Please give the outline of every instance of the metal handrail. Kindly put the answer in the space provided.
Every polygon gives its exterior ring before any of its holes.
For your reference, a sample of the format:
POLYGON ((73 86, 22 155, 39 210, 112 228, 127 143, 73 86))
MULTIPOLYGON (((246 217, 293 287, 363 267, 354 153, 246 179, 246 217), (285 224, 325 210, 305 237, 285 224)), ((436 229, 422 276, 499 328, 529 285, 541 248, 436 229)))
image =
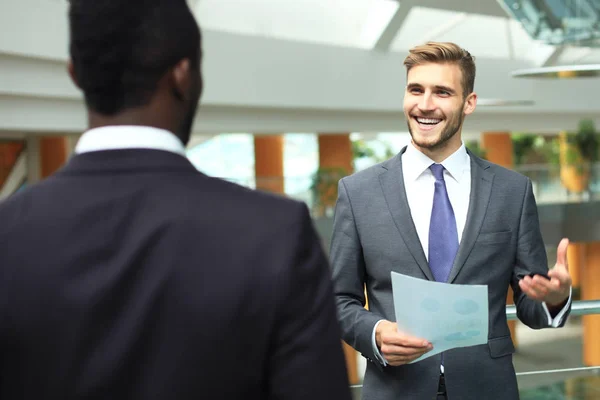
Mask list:
MULTIPOLYGON (((600 300, 583 300, 581 301, 573 301, 572 303, 570 315, 573 316, 578 316, 592 314, 600 314, 600 300)), ((517 320, 516 306, 514 305, 508 305, 506 308, 507 320, 517 320)))
POLYGON ((518 372, 515 374, 518 376, 541 375, 556 373, 576 372, 585 371, 595 371, 600 372, 600 366, 592 366, 590 367, 583 367, 569 368, 549 370, 534 371, 518 372))
MULTIPOLYGON (((581 301, 572 301, 570 316, 578 316, 594 314, 600 314, 600 300, 581 300, 581 301)), ((560 369, 537 371, 516 372, 516 376, 524 376, 546 374, 585 371, 596 371, 600 374, 600 366, 593 366, 589 367, 568 368, 560 369)), ((507 305, 506 309, 507 319, 510 320, 517 320, 516 305, 507 305)), ((362 388, 363 384, 357 384, 355 385, 350 385, 350 388, 362 388)))
MULTIPOLYGON (((544 375, 554 373, 582 372, 583 371, 592 371, 600 373, 600 366, 592 366, 590 367, 585 367, 569 368, 549 370, 536 371, 518 372, 516 374, 517 377, 525 376, 538 375, 544 375)), ((358 389, 363 387, 362 383, 348 386, 352 389, 358 389)))

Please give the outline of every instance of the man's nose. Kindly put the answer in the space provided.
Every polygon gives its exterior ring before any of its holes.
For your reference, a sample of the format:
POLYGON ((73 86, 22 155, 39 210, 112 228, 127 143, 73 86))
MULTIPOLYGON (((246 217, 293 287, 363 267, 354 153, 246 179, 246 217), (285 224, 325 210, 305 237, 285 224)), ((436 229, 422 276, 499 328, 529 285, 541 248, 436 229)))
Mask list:
POLYGON ((434 109, 435 108, 431 94, 427 93, 425 93, 421 98, 419 102, 418 107, 421 111, 430 111, 434 109))

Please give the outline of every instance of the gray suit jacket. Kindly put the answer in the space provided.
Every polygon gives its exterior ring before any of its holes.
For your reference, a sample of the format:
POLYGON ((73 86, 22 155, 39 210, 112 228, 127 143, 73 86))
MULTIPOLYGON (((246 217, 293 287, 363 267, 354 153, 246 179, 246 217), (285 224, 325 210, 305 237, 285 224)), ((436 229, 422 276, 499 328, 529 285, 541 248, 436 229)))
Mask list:
MULTIPOLYGON (((372 331, 379 319, 395 320, 391 283, 391 271, 423 279, 434 280, 413 223, 404 188, 401 158, 405 148, 398 155, 387 161, 340 180, 330 253, 339 318, 344 340, 369 360, 364 380, 362 398, 371 400, 430 399, 435 397, 439 378, 441 355, 433 356, 416 363, 397 367, 384 367, 376 360, 372 345, 372 331), (369 310, 365 309, 364 284, 368 296, 369 310)), ((488 285, 489 298, 489 344, 451 350, 443 353, 448 398, 464 400, 511 400, 519 397, 512 357, 514 350, 506 318, 506 298, 509 285, 513 288, 519 319, 534 329, 548 327, 548 320, 541 304, 526 297, 519 288, 518 281, 527 273, 547 273, 547 258, 540 230, 536 205, 530 180, 520 174, 485 161, 469 153, 471 160, 471 192, 467 219, 461 242, 448 283, 488 285)))

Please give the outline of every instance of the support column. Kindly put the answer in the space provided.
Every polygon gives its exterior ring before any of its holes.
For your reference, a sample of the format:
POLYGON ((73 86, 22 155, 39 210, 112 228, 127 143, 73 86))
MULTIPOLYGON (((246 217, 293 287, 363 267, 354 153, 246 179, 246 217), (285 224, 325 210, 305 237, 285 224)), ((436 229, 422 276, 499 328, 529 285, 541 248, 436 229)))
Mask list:
POLYGON ((319 168, 340 168, 346 171, 347 175, 353 172, 353 161, 352 146, 349 133, 345 133, 341 134, 319 134, 318 138, 319 150, 319 168))
POLYGON ((17 161, 19 155, 23 148, 23 141, 7 141, 5 142, 0 142, 0 188, 2 188, 12 169, 17 161))
MULTIPOLYGON (((318 207, 317 215, 322 215, 331 214, 334 208, 337 197, 337 187, 339 179, 353 172, 353 161, 352 146, 349 133, 343 133, 339 134, 318 134, 319 158, 319 170, 317 173, 316 191, 317 189, 316 203, 318 207)), ((346 359, 349 383, 354 384, 358 384, 358 353, 350 346, 343 341, 343 346, 346 359)))
MULTIPOLYGON (((600 299, 600 241, 586 244, 586 256, 581 278, 581 296, 583 300, 596 300, 600 299)), ((596 366, 600 365, 600 341, 598 337, 600 330, 600 315, 587 315, 582 317, 583 323, 583 361, 586 366, 596 366)))
POLYGON ((484 132, 481 137, 482 147, 486 152, 486 157, 488 161, 502 166, 506 168, 514 168, 513 151, 513 144, 510 132, 484 132))
MULTIPOLYGON (((484 132, 481 137, 482 147, 486 152, 486 157, 488 161, 510 169, 514 168, 514 163, 513 144, 510 132, 484 132)), ((516 348, 518 342, 516 332, 516 327, 517 321, 511 320, 513 321, 508 321, 508 324, 513 342, 516 348)), ((510 305, 514 304, 513 291, 509 286, 507 297, 507 304, 510 305)))
POLYGON ((41 178, 44 179, 51 175, 59 169, 66 163, 69 145, 67 137, 61 136, 56 137, 40 137, 39 140, 40 168, 41 178))
POLYGON ((585 264, 585 253, 586 247, 585 243, 575 243, 573 242, 569 244, 567 251, 567 257, 569 266, 569 270, 572 280, 572 288, 580 288, 581 276, 581 272, 585 264))
POLYGON ((255 135, 254 140, 255 167, 256 189, 268 191, 281 194, 285 194, 284 179, 284 139, 283 135, 263 135, 259 136, 255 135))
POLYGON ((339 134, 318 134, 319 156, 319 167, 313 185, 315 204, 314 211, 315 215, 322 216, 332 216, 337 198, 337 188, 339 180, 353 172, 353 160, 352 145, 349 132, 339 134))

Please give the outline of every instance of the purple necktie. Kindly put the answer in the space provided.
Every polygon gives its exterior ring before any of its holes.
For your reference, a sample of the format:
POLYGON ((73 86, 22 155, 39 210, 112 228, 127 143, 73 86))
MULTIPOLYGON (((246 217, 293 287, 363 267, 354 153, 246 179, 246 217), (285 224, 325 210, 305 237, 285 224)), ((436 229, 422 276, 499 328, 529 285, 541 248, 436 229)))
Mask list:
POLYGON ((447 282, 459 245, 455 216, 449 199, 443 174, 445 168, 440 164, 433 164, 429 167, 435 178, 435 189, 430 223, 429 236, 429 266, 436 281, 441 282, 447 282))

